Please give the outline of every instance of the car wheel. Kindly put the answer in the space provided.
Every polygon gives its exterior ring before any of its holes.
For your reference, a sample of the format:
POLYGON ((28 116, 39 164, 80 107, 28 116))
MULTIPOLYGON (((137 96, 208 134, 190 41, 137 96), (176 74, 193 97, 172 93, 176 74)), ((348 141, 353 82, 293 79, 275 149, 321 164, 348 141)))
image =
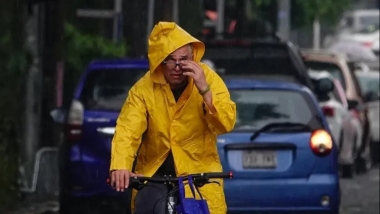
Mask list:
POLYGON ((352 156, 352 162, 349 164, 343 164, 342 167, 342 177, 345 178, 354 178, 356 174, 357 170, 356 165, 357 167, 357 156, 358 158, 356 145, 357 141, 357 136, 355 136, 353 141, 352 156))
POLYGON ((59 214, 76 214, 83 213, 81 209, 80 208, 81 203, 78 203, 78 200, 76 200, 72 197, 62 194, 60 197, 59 201, 60 205, 59 214))
POLYGON ((371 139, 370 148, 371 154, 371 158, 373 166, 379 166, 379 152, 380 152, 379 148, 379 144, 380 142, 376 142, 372 140, 371 139))
POLYGON ((371 169, 372 165, 372 159, 370 153, 369 144, 365 150, 364 150, 362 154, 358 155, 357 162, 357 172, 362 174, 366 173, 371 169))

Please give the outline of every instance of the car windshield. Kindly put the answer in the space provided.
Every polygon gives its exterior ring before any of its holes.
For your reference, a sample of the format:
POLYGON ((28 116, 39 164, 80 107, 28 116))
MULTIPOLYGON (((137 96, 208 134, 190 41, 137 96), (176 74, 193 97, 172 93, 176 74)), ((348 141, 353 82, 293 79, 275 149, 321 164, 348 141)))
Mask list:
POLYGON ((87 110, 99 110, 116 111, 120 111, 120 110, 126 99, 128 92, 135 82, 136 82, 148 71, 145 69, 101 69, 97 70, 90 71, 87 77, 81 94, 80 99, 87 110))
POLYGON ((379 31, 379 25, 368 25, 370 26, 366 26, 354 32, 355 33, 367 34, 371 34, 376 32, 379 31))
POLYGON ((261 90, 257 89, 253 90, 234 89, 230 89, 231 99, 236 103, 237 109, 237 118, 234 131, 254 131, 270 123, 279 122, 288 122, 301 123, 316 128, 320 128, 320 123, 316 120, 313 106, 308 103, 307 97, 300 92, 288 90, 261 90))
POLYGON ((315 61, 306 61, 304 62, 307 68, 312 70, 316 72, 320 71, 318 72, 326 71, 331 74, 333 78, 338 79, 344 89, 346 89, 346 86, 344 78, 342 71, 339 66, 336 65, 332 63, 319 62, 315 61))
POLYGON ((376 75, 371 76, 367 75, 361 75, 359 74, 357 75, 360 86, 364 94, 365 93, 370 92, 370 91, 376 93, 374 94, 378 94, 380 90, 380 84, 379 75, 375 76, 376 75))
POLYGON ((365 15, 364 17, 364 15, 359 18, 360 25, 361 24, 363 26, 369 26, 373 25, 375 26, 379 26, 379 15, 365 15))

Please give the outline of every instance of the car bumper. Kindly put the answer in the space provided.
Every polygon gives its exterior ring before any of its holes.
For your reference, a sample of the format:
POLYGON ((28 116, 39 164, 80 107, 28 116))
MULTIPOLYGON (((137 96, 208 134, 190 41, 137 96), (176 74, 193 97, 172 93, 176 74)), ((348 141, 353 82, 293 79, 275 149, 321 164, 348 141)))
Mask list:
POLYGON ((339 208, 340 200, 340 190, 338 177, 333 175, 314 175, 307 179, 279 179, 263 180, 233 179, 225 181, 225 190, 229 213, 287 213, 336 213, 339 208), (329 196, 329 205, 322 205, 322 197, 329 196))

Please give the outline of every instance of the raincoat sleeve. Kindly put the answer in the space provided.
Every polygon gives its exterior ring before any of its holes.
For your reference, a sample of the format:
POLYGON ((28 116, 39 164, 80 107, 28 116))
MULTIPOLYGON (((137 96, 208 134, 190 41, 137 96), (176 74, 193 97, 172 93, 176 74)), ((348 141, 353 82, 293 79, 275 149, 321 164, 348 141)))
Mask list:
POLYGON ((147 115, 146 106, 143 98, 138 89, 136 85, 130 89, 127 99, 123 106, 117 121, 116 127, 115 134, 112 141, 111 158, 111 163, 110 170, 123 169, 132 170, 133 163, 138 149, 141 143, 142 135, 147 128, 147 115))
POLYGON ((234 127, 236 120, 236 106, 234 102, 230 99, 230 95, 228 90, 225 84, 218 74, 212 70, 207 66, 203 68, 210 71, 206 71, 206 79, 210 86, 210 90, 212 94, 212 105, 216 111, 212 112, 209 106, 205 103, 206 113, 205 117, 207 122, 210 129, 217 134, 224 134, 231 131, 234 127))

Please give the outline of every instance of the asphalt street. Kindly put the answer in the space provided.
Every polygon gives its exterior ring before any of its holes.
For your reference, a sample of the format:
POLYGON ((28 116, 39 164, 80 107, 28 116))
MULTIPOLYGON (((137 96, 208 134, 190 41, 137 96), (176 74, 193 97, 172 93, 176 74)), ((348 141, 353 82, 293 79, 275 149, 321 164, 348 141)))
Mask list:
POLYGON ((353 179, 341 179, 342 196, 341 207, 341 214, 379 214, 379 167, 371 170, 368 174, 358 175, 353 179))
MULTIPOLYGON (((379 214, 379 169, 378 167, 365 174, 358 175, 353 179, 341 179, 342 198, 341 205, 341 210, 340 214, 379 214)), ((23 208, 15 212, 9 212, 15 214, 57 214, 59 209, 59 204, 55 201, 49 201, 49 202, 37 204, 33 204, 23 208)))

